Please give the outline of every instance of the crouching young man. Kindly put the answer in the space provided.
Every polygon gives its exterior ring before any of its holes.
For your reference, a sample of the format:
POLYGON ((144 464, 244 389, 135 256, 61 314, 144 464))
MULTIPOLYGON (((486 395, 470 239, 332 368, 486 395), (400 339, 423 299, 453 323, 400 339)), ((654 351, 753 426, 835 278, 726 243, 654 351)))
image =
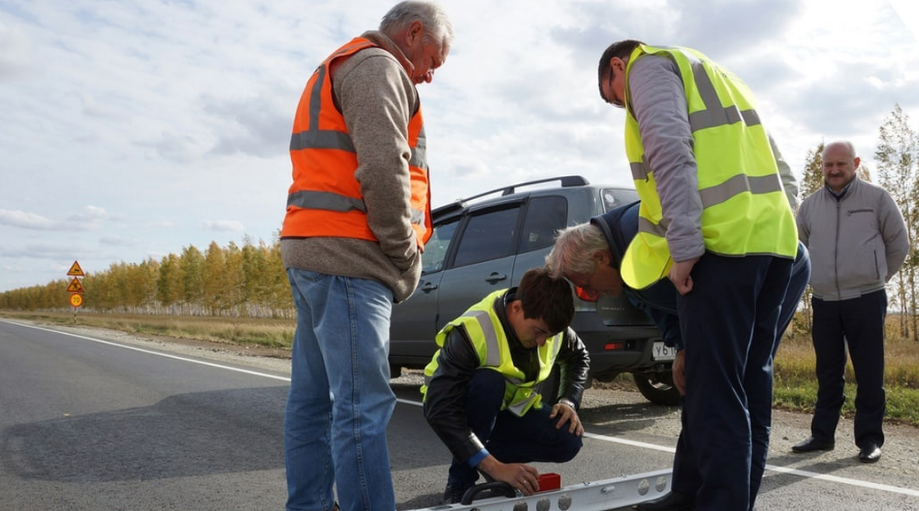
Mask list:
POLYGON ((436 336, 439 349, 425 369, 424 410, 426 419, 453 455, 444 500, 446 504, 459 502, 466 490, 475 484, 481 470, 487 478, 507 483, 527 496, 537 492, 539 473, 529 462, 567 462, 581 449, 583 429, 577 411, 588 376, 589 357, 583 342, 569 326, 574 314, 572 290, 567 281, 550 277, 545 267, 526 271, 517 287, 491 293, 443 328, 436 336), (548 378, 556 364, 560 366, 560 382, 557 395, 540 395, 540 383, 548 378))

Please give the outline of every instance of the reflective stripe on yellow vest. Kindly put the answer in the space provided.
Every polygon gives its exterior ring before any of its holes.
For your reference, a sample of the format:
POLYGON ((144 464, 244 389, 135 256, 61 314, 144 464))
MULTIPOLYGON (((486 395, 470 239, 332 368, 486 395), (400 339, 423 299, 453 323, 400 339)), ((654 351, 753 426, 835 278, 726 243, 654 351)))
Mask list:
MULTIPOLYGON (((479 358, 480 367, 497 371, 504 376, 506 384, 502 409, 507 409, 518 416, 522 416, 532 407, 541 408, 541 396, 538 391, 538 385, 550 375, 561 346, 563 333, 548 338, 545 344, 537 348, 540 369, 535 381, 524 381, 525 374, 515 366, 511 356, 509 342, 495 309, 495 302, 508 290, 500 290, 492 293, 469 309, 461 316, 448 324, 436 335, 435 342, 442 347, 450 331, 461 324, 465 329, 479 358)), ((439 348, 425 369, 425 382, 421 389, 426 398, 427 385, 438 366, 437 360, 440 354, 439 348)))
MULTIPOLYGON (((287 203, 287 212, 280 237, 347 237, 377 241, 367 222, 366 208, 355 174, 358 164, 357 156, 343 117, 333 100, 332 81, 327 77, 333 61, 347 58, 364 49, 377 46, 367 39, 357 37, 329 56, 314 72, 303 91, 295 118, 290 146, 290 153, 293 170, 293 183, 290 188, 287 203)), ((419 245, 423 245, 431 236, 430 193, 425 151, 426 145, 421 107, 410 120, 408 127, 408 143, 412 151, 409 163, 411 194, 411 222, 419 245)))
MULTIPOLYGON (((685 48, 658 48, 640 45, 633 52, 627 65, 626 76, 636 60, 647 54, 664 56, 674 61, 679 68, 688 106, 689 122, 694 141, 693 151, 698 170, 698 190, 703 208, 701 224, 706 250, 716 254, 733 256, 766 255, 794 258, 797 244, 797 232, 793 214, 784 194, 776 162, 766 133, 757 114, 752 93, 740 79, 712 62, 699 52, 685 48)), ((639 232, 629 245, 621 265, 624 282, 634 289, 642 289, 666 277, 673 263, 666 240, 666 227, 662 222, 662 211, 653 170, 646 161, 638 123, 629 106, 630 91, 626 85, 627 115, 625 133, 627 154, 636 188, 641 199, 639 214, 639 232)))

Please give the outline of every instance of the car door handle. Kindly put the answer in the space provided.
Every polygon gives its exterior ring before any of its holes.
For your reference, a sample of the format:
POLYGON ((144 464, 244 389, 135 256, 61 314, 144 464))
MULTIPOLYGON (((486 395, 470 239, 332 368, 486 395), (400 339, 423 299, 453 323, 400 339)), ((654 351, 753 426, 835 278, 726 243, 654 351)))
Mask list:
POLYGON ((490 276, 485 279, 488 282, 493 284, 500 281, 505 280, 507 279, 507 275, 503 274, 500 274, 496 272, 492 272, 490 276))
POLYGON ((439 286, 430 282, 425 282, 419 289, 424 292, 428 293, 437 289, 438 287, 439 286))

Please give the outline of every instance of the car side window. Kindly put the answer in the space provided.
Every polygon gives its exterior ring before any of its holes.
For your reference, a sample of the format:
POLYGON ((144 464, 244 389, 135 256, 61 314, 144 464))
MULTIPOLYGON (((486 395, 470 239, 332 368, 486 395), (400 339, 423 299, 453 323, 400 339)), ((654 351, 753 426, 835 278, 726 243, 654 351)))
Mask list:
POLYGON ((519 206, 507 209, 495 210, 470 217, 459 242, 453 266, 459 267, 513 255, 516 241, 516 231, 519 206))
POLYGON ((440 272, 443 268, 448 249, 459 222, 456 220, 451 222, 434 226, 431 237, 425 245, 425 250, 422 256, 422 273, 440 272))
POLYGON ((534 198, 528 202, 527 212, 517 253, 525 253, 541 249, 553 245, 556 232, 566 227, 568 211, 567 201, 564 197, 556 196, 534 198))
POLYGON ((631 189, 603 189, 601 192, 601 196, 604 208, 603 212, 607 212, 613 209, 639 200, 637 192, 631 189))

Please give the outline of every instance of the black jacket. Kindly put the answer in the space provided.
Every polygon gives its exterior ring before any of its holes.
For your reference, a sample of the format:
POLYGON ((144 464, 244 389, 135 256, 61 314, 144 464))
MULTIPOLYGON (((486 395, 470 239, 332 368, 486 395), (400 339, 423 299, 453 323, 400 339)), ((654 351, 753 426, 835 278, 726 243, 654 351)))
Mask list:
MULTIPOLYGON (((666 277, 645 289, 634 290, 623 283, 623 290, 626 297, 632 305, 646 314, 658 327, 667 346, 683 349, 677 316, 677 292, 671 281, 666 277)), ((589 221, 601 230, 607 240, 612 258, 610 264, 615 270, 620 271, 621 262, 629 245, 638 232, 640 201, 613 209, 602 215, 594 217, 589 221)))
MULTIPOLYGON (((465 417, 465 401, 467 386, 473 372, 482 366, 465 329, 460 326, 449 333, 438 355, 438 367, 428 382, 424 410, 425 418, 456 459, 464 461, 484 448, 482 442, 474 435, 465 417)), ((589 354, 582 341, 572 329, 568 328, 564 334, 556 362, 560 370, 558 396, 543 396, 544 406, 550 406, 562 397, 571 400, 578 408, 588 378, 589 364, 589 354)), ((538 360, 534 366, 536 350, 523 348, 506 318, 505 304, 514 298, 515 287, 496 298, 494 306, 511 346, 511 354, 516 366, 530 376, 535 377, 534 371, 538 370, 538 360)))

